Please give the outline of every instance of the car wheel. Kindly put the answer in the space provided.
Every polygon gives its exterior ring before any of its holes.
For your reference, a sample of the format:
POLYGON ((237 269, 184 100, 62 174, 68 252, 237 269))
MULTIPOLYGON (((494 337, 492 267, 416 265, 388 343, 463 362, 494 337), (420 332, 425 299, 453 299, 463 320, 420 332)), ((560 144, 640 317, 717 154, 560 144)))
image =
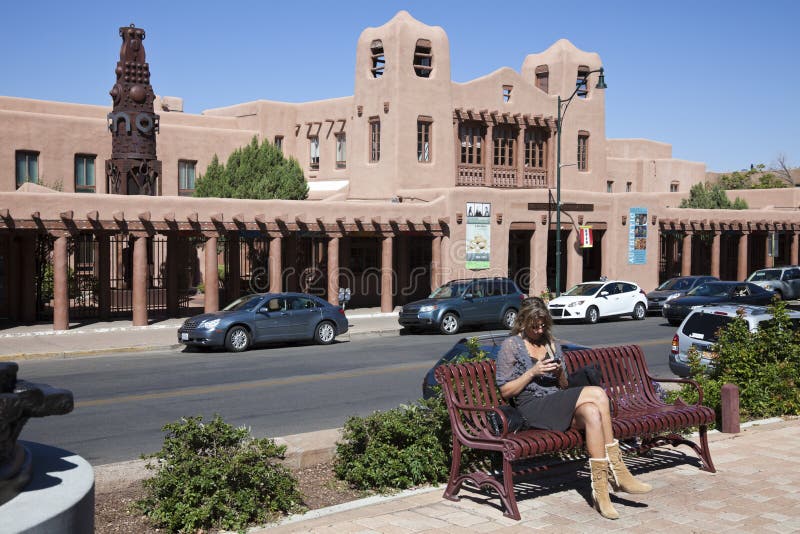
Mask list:
POLYGON ((596 306, 590 306, 587 310, 585 318, 585 322, 589 324, 594 324, 598 322, 599 318, 599 312, 596 306))
POLYGON ((454 313, 448 311, 442 318, 440 325, 440 330, 443 334, 450 335, 456 334, 460 328, 460 320, 458 316, 454 313))
POLYGON ((774 298, 777 300, 783 300, 783 296, 781 291, 779 290, 774 290, 774 298))
POLYGON ((509 308, 504 314, 502 321, 503 328, 511 329, 513 326, 517 316, 517 310, 513 308, 509 308))
POLYGON ((635 305, 632 314, 632 318, 635 320, 644 320, 646 316, 646 309, 644 305, 640 302, 635 305))
POLYGON ((228 351, 233 352, 243 352, 249 348, 251 340, 249 331, 244 326, 235 326, 228 330, 225 340, 225 346, 228 351))
POLYGON ((677 326, 680 325, 681 321, 680 319, 668 318, 668 323, 673 326, 677 326))
POLYGON ((315 330, 314 339, 317 344, 326 345, 330 344, 334 341, 336 334, 335 326, 330 321, 323 321, 317 325, 315 330))

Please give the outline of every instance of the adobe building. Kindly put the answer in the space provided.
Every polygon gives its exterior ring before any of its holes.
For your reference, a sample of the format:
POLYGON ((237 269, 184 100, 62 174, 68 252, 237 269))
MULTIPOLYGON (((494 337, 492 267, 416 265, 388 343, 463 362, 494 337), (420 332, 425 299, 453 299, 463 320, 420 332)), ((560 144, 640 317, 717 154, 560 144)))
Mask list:
MULTIPOLYGON (((542 53, 527 55, 519 71, 506 67, 464 84, 451 81, 449 40, 443 28, 428 26, 402 11, 382 27, 364 29, 356 45, 355 95, 298 104, 262 100, 191 114, 183 113, 181 98, 153 96, 140 33, 136 51, 122 49, 113 108, 0 97, 0 317, 11 323, 52 319, 55 329, 67 329, 70 319, 121 316, 146 325, 149 316, 188 314, 198 286, 206 291, 201 305, 210 311, 249 291, 305 290, 336 302, 340 287, 352 289, 351 306, 379 306, 386 311, 429 293, 432 287, 453 278, 511 275, 530 295, 555 286, 558 100, 572 98, 561 127, 561 288, 603 276, 633 280, 647 290, 673 275, 710 273, 725 279, 741 279, 766 264, 798 264, 800 190, 736 191, 749 202, 749 211, 678 209, 692 185, 705 180, 705 164, 672 159, 671 145, 642 139, 606 139, 604 89, 598 87, 602 59, 561 39, 542 53), (255 138, 273 143, 300 163, 310 188, 307 201, 192 198, 195 183, 216 153, 223 163, 232 151, 255 138), (118 177, 139 168, 131 164, 122 170, 107 163, 135 157, 114 146, 126 135, 143 135, 157 152, 140 160, 148 162, 127 191, 118 177), (121 112, 126 97, 135 107, 121 112)), ((157 90, 158 72, 151 73, 157 90)))

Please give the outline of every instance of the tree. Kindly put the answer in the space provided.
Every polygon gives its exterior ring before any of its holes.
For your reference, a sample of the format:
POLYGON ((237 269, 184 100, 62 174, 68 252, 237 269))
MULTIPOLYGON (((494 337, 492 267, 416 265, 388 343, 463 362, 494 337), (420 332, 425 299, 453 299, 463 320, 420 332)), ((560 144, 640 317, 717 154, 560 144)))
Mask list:
POLYGON ((755 189, 784 188, 793 184, 790 171, 785 166, 785 161, 779 158, 779 164, 784 166, 783 168, 777 171, 777 175, 767 170, 765 164, 758 164, 745 171, 735 171, 729 174, 720 175, 718 182, 724 190, 741 189, 755 189))
POLYGON ((780 153, 777 158, 778 167, 775 171, 780 179, 785 181, 791 186, 796 186, 794 178, 792 174, 792 170, 788 164, 786 155, 784 153, 780 153))
POLYGON ((252 140, 247 146, 235 150, 229 157, 226 165, 222 165, 215 154, 204 175, 198 178, 194 196, 200 197, 301 200, 307 198, 308 188, 299 164, 295 158, 285 158, 280 150, 266 140, 260 145, 254 136, 252 140))
POLYGON ((718 183, 717 184, 699 183, 691 187, 689 198, 681 201, 680 208, 687 208, 712 209, 747 209, 747 203, 738 196, 733 203, 728 198, 722 185, 718 183))

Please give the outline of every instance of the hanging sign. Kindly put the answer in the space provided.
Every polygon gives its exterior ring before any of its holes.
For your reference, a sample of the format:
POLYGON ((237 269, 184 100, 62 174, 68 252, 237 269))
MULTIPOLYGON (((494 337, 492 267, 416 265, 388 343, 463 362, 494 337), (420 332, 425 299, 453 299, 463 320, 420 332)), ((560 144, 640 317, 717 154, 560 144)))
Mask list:
POLYGON ((593 248, 593 235, 591 226, 579 226, 579 238, 580 248, 593 248))
POLYGON ((472 270, 490 269, 491 206, 491 203, 467 202, 466 248, 466 268, 472 270))
POLYGON ((647 240, 647 208, 640 208, 632 207, 629 211, 628 223, 629 229, 629 237, 628 264, 646 264, 647 240))

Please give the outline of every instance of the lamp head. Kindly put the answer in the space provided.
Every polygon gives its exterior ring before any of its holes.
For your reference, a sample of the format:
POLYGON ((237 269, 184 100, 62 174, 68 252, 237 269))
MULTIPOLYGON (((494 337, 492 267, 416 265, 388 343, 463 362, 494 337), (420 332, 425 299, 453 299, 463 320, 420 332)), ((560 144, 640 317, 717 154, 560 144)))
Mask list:
POLYGON ((607 89, 607 86, 605 82, 604 75, 604 68, 600 68, 599 71, 599 76, 598 81, 595 88, 598 89, 607 89))

